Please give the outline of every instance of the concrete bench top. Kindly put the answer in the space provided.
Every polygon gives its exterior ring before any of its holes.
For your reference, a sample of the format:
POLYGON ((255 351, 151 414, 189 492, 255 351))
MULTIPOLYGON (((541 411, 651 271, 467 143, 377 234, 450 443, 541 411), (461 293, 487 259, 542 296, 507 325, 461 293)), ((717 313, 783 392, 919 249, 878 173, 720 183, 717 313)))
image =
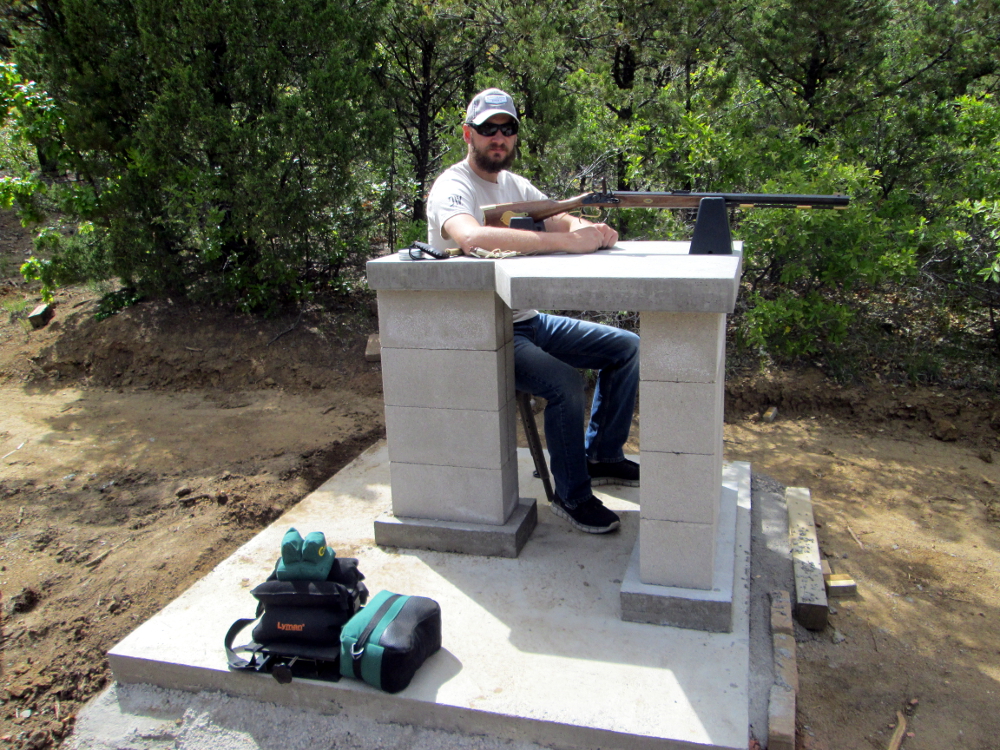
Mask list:
POLYGON ((731 313, 734 309, 742 263, 742 243, 734 243, 734 255, 688 255, 689 242, 644 241, 625 241, 613 248, 586 255, 562 254, 492 260, 465 258, 412 261, 397 254, 369 261, 367 265, 369 287, 378 290, 495 291, 509 307, 516 309, 585 310, 605 311, 628 310, 731 313))

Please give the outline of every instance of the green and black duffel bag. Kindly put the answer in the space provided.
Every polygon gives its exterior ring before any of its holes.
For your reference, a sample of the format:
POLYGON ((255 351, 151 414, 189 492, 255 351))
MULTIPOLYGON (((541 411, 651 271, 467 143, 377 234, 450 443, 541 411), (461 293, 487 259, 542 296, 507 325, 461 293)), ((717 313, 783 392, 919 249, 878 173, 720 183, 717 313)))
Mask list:
POLYGON ((389 693, 399 692, 408 686, 417 670, 427 658, 441 648, 441 610, 437 602, 426 597, 402 595, 382 590, 342 627, 340 638, 340 675, 360 679, 373 686, 389 693))

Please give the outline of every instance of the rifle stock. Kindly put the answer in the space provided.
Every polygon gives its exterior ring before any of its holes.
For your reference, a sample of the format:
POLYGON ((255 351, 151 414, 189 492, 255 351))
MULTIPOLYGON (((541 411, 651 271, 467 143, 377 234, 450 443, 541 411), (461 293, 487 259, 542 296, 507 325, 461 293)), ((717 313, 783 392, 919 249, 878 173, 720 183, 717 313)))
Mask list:
POLYGON ((748 208, 752 207, 842 209, 847 208, 850 200, 848 196, 832 195, 701 193, 682 191, 660 192, 640 192, 619 191, 615 192, 592 192, 561 200, 550 199, 484 206, 484 221, 487 226, 509 226, 511 217, 528 216, 537 221, 590 206, 598 208, 659 208, 682 209, 698 208, 703 198, 722 198, 727 208, 748 208))

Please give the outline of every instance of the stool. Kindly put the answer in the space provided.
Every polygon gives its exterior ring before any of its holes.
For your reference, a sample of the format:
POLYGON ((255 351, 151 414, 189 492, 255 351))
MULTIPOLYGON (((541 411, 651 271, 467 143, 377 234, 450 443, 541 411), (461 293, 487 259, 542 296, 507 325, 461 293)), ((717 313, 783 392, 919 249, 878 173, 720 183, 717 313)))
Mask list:
POLYGON ((517 403, 529 448, 535 467, 535 473, 542 481, 547 500, 552 503, 554 499, 554 494, 551 486, 549 473, 543 452, 540 439, 531 405, 531 395, 526 392, 516 391, 516 397, 517 403))

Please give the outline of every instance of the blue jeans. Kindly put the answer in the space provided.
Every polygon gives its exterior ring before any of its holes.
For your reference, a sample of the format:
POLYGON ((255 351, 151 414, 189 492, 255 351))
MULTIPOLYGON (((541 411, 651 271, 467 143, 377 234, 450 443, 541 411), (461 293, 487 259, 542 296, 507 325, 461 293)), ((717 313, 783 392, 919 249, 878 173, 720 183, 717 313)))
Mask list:
POLYGON ((571 508, 588 498, 592 493, 586 461, 617 462, 624 459, 623 447, 629 436, 639 381, 639 337, 633 333, 616 328, 559 316, 541 314, 514 325, 515 381, 517 389, 546 399, 544 426, 556 494, 571 508), (599 374, 591 407, 589 424, 584 431, 584 379, 578 368, 597 370, 599 374))

